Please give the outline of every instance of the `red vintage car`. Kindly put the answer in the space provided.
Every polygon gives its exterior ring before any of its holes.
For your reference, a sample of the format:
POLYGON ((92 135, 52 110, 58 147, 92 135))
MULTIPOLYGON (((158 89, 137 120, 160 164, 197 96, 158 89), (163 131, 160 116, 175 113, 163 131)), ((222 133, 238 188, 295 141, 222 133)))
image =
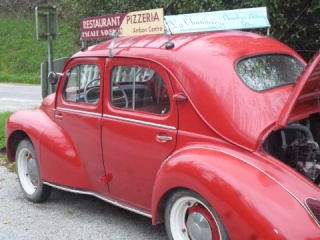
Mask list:
MULTIPOLYGON (((56 92, 45 98, 38 109, 17 111, 9 117, 6 127, 6 143, 8 160, 16 162, 18 178, 24 194, 31 202, 42 202, 49 198, 52 187, 76 193, 95 196, 110 203, 151 218, 154 225, 164 222, 169 239, 320 239, 320 149, 320 58, 319 54, 308 64, 291 48, 269 37, 241 31, 221 31, 215 32, 176 34, 169 39, 163 35, 150 35, 120 38, 106 41, 76 53, 67 63, 56 87, 56 92)), ((51 81, 57 80, 56 75, 52 74, 51 81)))

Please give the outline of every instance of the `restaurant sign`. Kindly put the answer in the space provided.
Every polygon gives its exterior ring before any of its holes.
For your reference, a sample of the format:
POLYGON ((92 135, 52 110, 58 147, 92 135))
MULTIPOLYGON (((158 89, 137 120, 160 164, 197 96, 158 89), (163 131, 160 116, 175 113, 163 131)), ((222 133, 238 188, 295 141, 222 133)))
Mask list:
POLYGON ((90 40, 94 39, 107 38, 113 31, 117 31, 119 36, 131 36, 149 34, 157 34, 164 33, 164 21, 163 10, 161 7, 160 9, 156 9, 124 13, 115 14, 103 16, 85 18, 80 20, 81 28, 81 40, 90 40))

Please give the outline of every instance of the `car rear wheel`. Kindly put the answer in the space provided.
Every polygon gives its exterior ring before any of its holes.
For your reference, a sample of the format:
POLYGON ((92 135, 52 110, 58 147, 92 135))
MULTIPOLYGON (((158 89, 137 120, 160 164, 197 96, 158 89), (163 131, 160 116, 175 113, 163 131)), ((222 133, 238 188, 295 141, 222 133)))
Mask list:
POLYGON ((217 214, 205 199, 204 199, 198 194, 192 191, 186 190, 180 190, 173 193, 169 198, 166 204, 164 218, 166 231, 169 239, 174 240, 212 240, 221 239, 225 240, 229 238, 225 228, 222 222, 217 214))
POLYGON ((44 185, 41 179, 37 157, 34 147, 29 139, 23 139, 18 145, 15 158, 16 164, 16 168, 19 182, 24 194, 28 200, 38 203, 38 202, 42 202, 48 199, 51 193, 52 189, 50 186, 44 185))

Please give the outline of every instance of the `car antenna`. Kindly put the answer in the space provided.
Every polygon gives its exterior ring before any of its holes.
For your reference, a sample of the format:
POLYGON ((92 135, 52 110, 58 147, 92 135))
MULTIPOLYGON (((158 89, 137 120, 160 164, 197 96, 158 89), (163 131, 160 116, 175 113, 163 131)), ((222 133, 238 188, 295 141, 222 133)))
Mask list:
POLYGON ((109 47, 109 57, 112 58, 113 56, 113 50, 116 40, 118 37, 118 31, 116 30, 112 30, 114 31, 110 33, 110 37, 112 38, 112 41, 109 47))
POLYGON ((168 40, 165 46, 166 49, 168 50, 174 47, 175 46, 173 42, 171 42, 171 38, 172 32, 171 32, 169 27, 168 24, 167 25, 165 20, 165 34, 168 38, 168 40))

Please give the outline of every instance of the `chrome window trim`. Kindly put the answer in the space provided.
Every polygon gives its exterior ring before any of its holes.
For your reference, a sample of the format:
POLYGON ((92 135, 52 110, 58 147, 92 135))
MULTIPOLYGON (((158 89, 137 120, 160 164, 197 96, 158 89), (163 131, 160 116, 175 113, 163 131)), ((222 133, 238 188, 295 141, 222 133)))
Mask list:
POLYGON ((318 219, 316 217, 311 209, 307 203, 307 199, 319 200, 312 197, 307 197, 304 201, 304 203, 306 207, 308 210, 308 212, 312 217, 320 229, 320 224, 318 219))
POLYGON ((128 122, 135 123, 139 124, 144 125, 155 127, 157 127, 169 130, 176 130, 176 128, 175 127, 161 124, 154 123, 140 120, 137 120, 129 118, 121 117, 107 114, 103 114, 103 117, 111 119, 123 121, 128 122))
POLYGON ((78 110, 67 108, 56 107, 58 108, 56 109, 63 112, 76 113, 86 115, 97 116, 101 117, 102 115, 102 113, 96 113, 88 111, 78 110))
POLYGON ((77 189, 71 188, 66 187, 58 185, 44 181, 43 183, 47 185, 55 188, 61 190, 69 192, 78 194, 82 194, 86 195, 93 196, 102 200, 106 202, 122 208, 129 211, 136 213, 149 218, 153 218, 152 217, 151 213, 145 212, 132 207, 128 206, 124 204, 119 203, 119 202, 109 198, 107 198, 99 194, 92 192, 84 190, 77 189))

